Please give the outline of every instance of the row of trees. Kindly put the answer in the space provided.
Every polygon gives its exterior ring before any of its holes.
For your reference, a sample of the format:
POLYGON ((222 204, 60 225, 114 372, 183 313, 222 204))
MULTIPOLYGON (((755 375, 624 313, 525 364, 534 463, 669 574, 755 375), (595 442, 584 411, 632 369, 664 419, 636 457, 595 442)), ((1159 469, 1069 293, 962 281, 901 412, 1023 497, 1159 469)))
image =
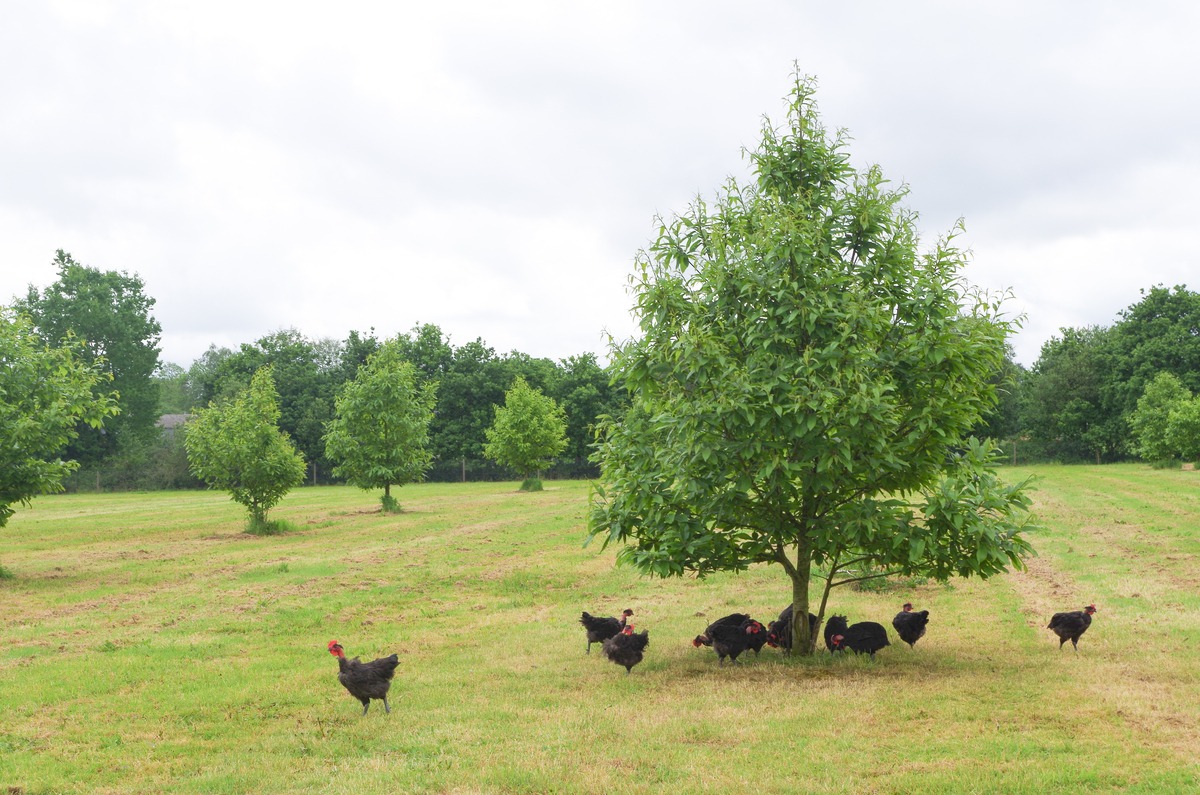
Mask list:
MULTIPOLYGON (((433 460, 427 448, 438 383, 418 383, 414 366, 400 355, 398 340, 391 340, 370 356, 352 381, 346 383, 335 399, 335 417, 326 425, 325 453, 336 462, 333 474, 364 490, 382 489, 382 510, 394 513, 401 509, 390 489, 422 479, 433 460)), ((198 412, 185 428, 186 449, 191 471, 208 485, 230 492, 232 499, 247 508, 253 532, 271 532, 266 513, 304 478, 305 460, 279 425, 281 413, 270 365, 255 372, 248 387, 232 397, 218 400, 198 412)), ((522 490, 541 490, 537 470, 549 463, 566 445, 566 424, 562 408, 518 377, 502 407, 495 407, 495 422, 487 430, 486 456, 527 476, 522 490)))
MULTIPOLYGON (((505 394, 520 379, 556 402, 565 411, 567 444, 560 453, 563 476, 587 476, 595 473, 588 461, 595 418, 619 408, 619 397, 595 355, 587 352, 558 362, 517 352, 501 355, 478 339, 456 347, 437 325, 424 324, 394 338, 394 356, 412 364, 415 384, 437 384, 428 448, 431 460, 428 476, 439 481, 512 475, 511 471, 488 471, 485 461, 486 432, 494 421, 494 407, 504 403, 505 394)), ((383 344, 373 332, 351 332, 344 341, 310 340, 293 328, 274 332, 235 351, 212 347, 186 371, 176 369, 162 383, 170 399, 162 405, 174 412, 188 412, 243 389, 260 367, 271 366, 279 395, 281 415, 280 423, 309 463, 309 478, 316 483, 336 478, 333 459, 325 449, 325 426, 333 419, 336 395, 383 344)))
MULTIPOLYGON (((60 455, 88 429, 102 428, 106 420, 120 415, 119 394, 107 389, 115 379, 100 356, 88 361, 85 344, 69 333, 61 345, 46 345, 37 335, 30 317, 5 308, 0 311, 0 528, 5 525, 17 506, 37 495, 63 490, 63 481, 80 463, 60 455)), ((383 510, 399 511, 390 487, 422 479, 432 460, 426 444, 436 402, 437 382, 418 382, 414 365, 402 357, 400 339, 385 342, 340 390, 324 437, 326 454, 338 462, 333 473, 364 490, 383 488, 383 510)), ((183 430, 190 473, 209 485, 226 491, 249 512, 251 532, 271 532, 266 513, 305 477, 305 459, 279 425, 281 414, 270 365, 258 369, 245 389, 214 400, 194 414, 183 430)), ((487 430, 486 456, 528 476, 549 463, 567 445, 565 416, 560 406, 518 377, 502 407, 494 407, 494 422, 487 430)), ((523 489, 541 489, 539 479, 527 476, 523 489)))

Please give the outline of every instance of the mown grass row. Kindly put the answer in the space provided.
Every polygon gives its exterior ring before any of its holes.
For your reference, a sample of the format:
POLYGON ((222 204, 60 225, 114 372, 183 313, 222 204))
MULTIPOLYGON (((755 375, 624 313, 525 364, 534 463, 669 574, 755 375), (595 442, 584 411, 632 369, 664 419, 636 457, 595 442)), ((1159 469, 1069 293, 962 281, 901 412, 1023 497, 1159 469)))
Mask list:
POLYGON ((894 639, 873 664, 858 658, 789 659, 770 649, 720 669, 712 652, 688 643, 713 618, 738 610, 769 620, 787 603, 790 585, 777 568, 696 580, 648 580, 613 566, 613 553, 582 546, 587 484, 553 481, 543 493, 517 493, 515 484, 417 485, 399 491, 404 514, 380 515, 372 496, 350 488, 298 489, 272 514, 300 528, 281 537, 247 537, 239 509, 216 493, 57 496, 17 514, 0 537, 0 560, 15 576, 0 583, 0 784, 25 792, 704 792, 736 789, 824 793, 1121 791, 1194 792, 1200 746, 1199 582, 1200 474, 1121 467, 1042 468, 1036 505, 1048 530, 1034 541, 1041 553, 1025 574, 875 592, 835 591, 834 611, 887 625, 903 600, 932 611, 929 633, 912 651, 894 639), (325 644, 335 637, 352 656, 401 655, 389 716, 376 704, 366 717, 340 686, 325 644), (652 636, 646 660, 629 676, 586 647, 579 611, 615 613, 628 606, 652 636), (1092 602, 1101 609, 1075 655, 1044 628, 1050 613, 1092 602))

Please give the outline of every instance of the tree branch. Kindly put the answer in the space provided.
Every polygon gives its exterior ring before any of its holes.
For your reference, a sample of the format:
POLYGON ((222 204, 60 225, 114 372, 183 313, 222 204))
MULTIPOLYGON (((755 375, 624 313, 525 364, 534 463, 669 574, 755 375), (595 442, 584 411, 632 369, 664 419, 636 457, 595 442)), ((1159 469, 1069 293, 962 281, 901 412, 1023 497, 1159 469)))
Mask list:
POLYGON ((881 573, 859 577, 844 580, 834 583, 831 580, 830 588, 834 587, 864 581, 892 576, 901 572, 897 571, 889 571, 881 573))

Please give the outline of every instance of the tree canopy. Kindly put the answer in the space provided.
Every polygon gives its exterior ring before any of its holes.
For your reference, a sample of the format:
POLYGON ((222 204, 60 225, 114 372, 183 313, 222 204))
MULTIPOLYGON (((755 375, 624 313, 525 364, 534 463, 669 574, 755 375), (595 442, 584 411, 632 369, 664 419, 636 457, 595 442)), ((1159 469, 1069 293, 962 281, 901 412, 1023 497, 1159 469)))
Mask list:
POLYGON ((62 458, 62 451, 77 434, 79 425, 98 426, 118 411, 116 394, 105 387, 113 380, 100 361, 91 361, 81 355, 82 344, 69 333, 62 344, 47 346, 36 333, 30 320, 6 308, 0 308, 0 528, 5 525, 19 503, 27 505, 34 496, 62 491, 62 479, 78 466, 78 462, 62 458))
POLYGON ((371 355, 353 380, 345 384, 336 399, 334 417, 328 425, 325 440, 326 455, 336 463, 334 474, 363 489, 383 488, 383 510, 392 511, 399 509, 391 493, 391 485, 399 486, 422 479, 433 458, 428 450, 428 430, 436 403, 437 382, 426 381, 418 387, 415 366, 403 358, 400 342, 392 339, 371 355))
POLYGON ((147 295, 141 277, 124 272, 106 271, 78 264, 68 252, 58 249, 54 261, 58 269, 58 280, 42 291, 31 285, 25 298, 17 302, 17 308, 31 318, 44 342, 54 347, 73 337, 80 343, 78 354, 86 361, 99 363, 112 376, 111 387, 119 396, 120 413, 94 428, 85 425, 68 447, 68 456, 86 462, 97 461, 111 454, 128 438, 143 438, 151 433, 158 418, 159 385, 154 376, 159 364, 161 326, 151 313, 156 300, 147 295))
POLYGON ((959 276, 966 261, 952 234, 921 254, 914 214, 903 207, 904 188, 891 188, 878 166, 859 171, 849 166, 845 134, 827 132, 816 111, 813 80, 796 77, 786 124, 778 129, 765 122, 761 146, 750 155, 757 179, 747 186, 731 179, 712 204, 698 198, 687 212, 663 223, 649 252, 640 254, 631 280, 641 335, 612 351, 614 376, 631 397, 628 411, 605 421, 597 454, 602 470, 590 514, 589 537, 623 545, 619 559, 660 577, 743 569, 756 563, 779 564, 790 577, 796 649, 813 652, 807 616, 814 566, 827 574, 818 615, 823 615, 830 587, 883 573, 921 573, 937 578, 991 575, 1019 565, 1030 549, 1021 532, 1029 525, 1025 484, 1006 485, 995 475, 992 447, 967 436, 995 404, 995 381, 1005 362, 1006 338, 1016 324, 1001 313, 1002 299, 971 291, 959 276))
POLYGON ((1129 417, 1136 453, 1147 461, 1160 461, 1174 458, 1181 453, 1177 442, 1177 434, 1171 433, 1170 423, 1172 414, 1183 404, 1192 400, 1192 394, 1173 373, 1162 372, 1147 384, 1134 412, 1129 417))

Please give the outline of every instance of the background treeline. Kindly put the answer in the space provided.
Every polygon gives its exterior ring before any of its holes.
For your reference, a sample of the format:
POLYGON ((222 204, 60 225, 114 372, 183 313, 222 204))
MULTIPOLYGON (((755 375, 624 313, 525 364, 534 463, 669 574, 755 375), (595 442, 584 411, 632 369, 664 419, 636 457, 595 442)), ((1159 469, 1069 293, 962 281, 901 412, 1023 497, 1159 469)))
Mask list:
POLYGON ((1158 286, 1141 292, 1142 299, 1120 313, 1114 325, 1061 329, 1061 335, 1043 344, 1037 363, 1027 369, 1010 361, 1004 377, 1000 403, 983 432, 1004 442, 1009 457, 1019 462, 1106 463, 1137 458, 1140 448, 1133 418, 1147 386, 1161 373, 1171 374, 1193 393, 1200 391, 1200 295, 1180 286, 1169 288, 1158 286))
MULTIPOLYGON (((513 479, 517 474, 484 459, 485 430, 494 422, 494 407, 504 405, 505 393, 519 376, 564 407, 568 420, 568 448, 543 476, 553 478, 583 478, 595 476, 595 467, 588 460, 595 418, 620 408, 606 370, 591 352, 556 361, 515 352, 499 354, 480 339, 455 347, 438 326, 425 323, 396 338, 422 379, 437 382, 437 403, 430 429, 430 448, 435 461, 425 479, 437 481, 513 479)), ((166 363, 154 377, 160 389, 160 415, 182 415, 245 390, 256 370, 270 364, 279 398, 280 425, 308 461, 307 484, 335 483, 323 441, 326 425, 333 417, 335 395, 383 341, 373 332, 351 331, 345 340, 310 339, 294 328, 276 331, 235 350, 213 346, 187 369, 166 363)), ((69 488, 157 488, 200 486, 190 475, 180 433, 167 430, 148 444, 77 473, 69 488)))
MULTIPOLYGON (((271 364, 281 411, 280 425, 308 461, 307 483, 332 483, 332 463, 325 456, 323 434, 333 415, 335 396, 384 341, 373 330, 350 332, 345 339, 311 339, 295 328, 278 330, 234 350, 213 346, 187 368, 159 361, 160 326, 153 316, 154 301, 137 275, 85 267, 61 250, 55 256, 60 278, 42 291, 33 286, 12 306, 30 317, 46 344, 54 345, 71 336, 84 341, 86 356, 103 361, 112 379, 104 388, 119 392, 121 412, 101 429, 84 428, 63 455, 82 464, 66 484, 70 490, 121 490, 201 487, 189 470, 182 434, 169 426, 181 417, 247 388, 257 369, 271 364)), ((1132 419, 1148 383, 1168 372, 1190 393, 1200 393, 1200 295, 1181 286, 1150 288, 1108 327, 1067 328, 1043 345, 1037 362, 1027 369, 1010 358, 996 378, 1001 400, 977 433, 1001 441, 1010 462, 1109 462, 1134 458, 1142 451, 1132 419)), ((423 380, 437 381, 437 404, 429 432, 434 463, 426 479, 438 481, 511 479, 519 476, 484 459, 483 448, 495 411, 518 376, 564 407, 569 445, 544 477, 585 478, 598 474, 589 458, 596 417, 622 411, 624 397, 593 352, 555 361, 514 351, 500 355, 480 338, 456 347, 437 325, 423 324, 395 337, 423 380)))

